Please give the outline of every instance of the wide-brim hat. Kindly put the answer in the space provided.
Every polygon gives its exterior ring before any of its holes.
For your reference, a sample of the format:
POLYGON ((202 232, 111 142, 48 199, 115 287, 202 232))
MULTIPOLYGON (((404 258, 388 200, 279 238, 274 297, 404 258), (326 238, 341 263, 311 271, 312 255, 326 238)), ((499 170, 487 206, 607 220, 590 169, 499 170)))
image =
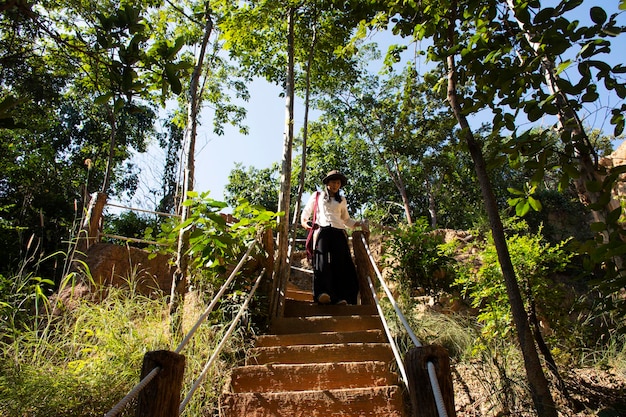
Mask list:
POLYGON ((336 179, 340 179, 341 181, 341 185, 344 186, 347 184, 347 179, 342 173, 337 170, 332 170, 327 173, 327 175, 322 179, 323 184, 327 184, 330 181, 336 179))

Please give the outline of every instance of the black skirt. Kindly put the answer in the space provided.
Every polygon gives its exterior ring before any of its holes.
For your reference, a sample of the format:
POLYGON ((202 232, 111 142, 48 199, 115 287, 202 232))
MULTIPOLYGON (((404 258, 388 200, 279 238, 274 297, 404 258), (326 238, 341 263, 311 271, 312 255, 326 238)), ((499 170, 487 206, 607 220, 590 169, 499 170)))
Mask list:
POLYGON ((326 293, 331 297, 331 303, 336 303, 344 300, 349 304, 357 304, 358 284, 356 271, 351 254, 347 235, 345 230, 331 227, 322 227, 318 234, 313 261, 314 271, 314 298, 317 302, 319 294, 326 293))

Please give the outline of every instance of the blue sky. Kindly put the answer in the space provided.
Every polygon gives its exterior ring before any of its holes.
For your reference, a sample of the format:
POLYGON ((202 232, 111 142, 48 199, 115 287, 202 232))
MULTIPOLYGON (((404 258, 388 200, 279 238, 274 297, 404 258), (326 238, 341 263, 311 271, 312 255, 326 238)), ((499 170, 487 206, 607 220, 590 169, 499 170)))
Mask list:
MULTIPOLYGON (((270 167, 273 162, 281 163, 285 117, 285 100, 280 96, 281 88, 259 79, 249 86, 251 97, 246 106, 248 112, 246 123, 249 128, 249 135, 243 135, 233 128, 227 128, 223 136, 218 136, 213 133, 209 112, 203 114, 199 131, 196 150, 196 174, 195 189, 200 192, 209 191, 212 198, 219 200, 224 200, 224 188, 228 181, 228 175, 238 162, 247 167, 253 166, 260 169, 270 167)), ((159 178, 159 172, 163 164, 162 151, 156 149, 141 157, 143 183, 149 183, 151 178, 159 178)), ((581 8, 582 15, 576 17, 584 22, 589 20, 587 10, 594 5, 602 6, 609 13, 617 12, 619 0, 586 0, 581 8)), ((153 194, 146 190, 147 186, 143 185, 140 191, 142 203, 134 202, 132 206, 154 207, 156 203, 148 200, 155 198, 153 194)), ((302 127, 303 113, 302 100, 297 98, 295 108, 295 132, 298 133, 302 127)), ((624 54, 614 46, 613 54, 624 62, 624 54)), ((391 41, 387 36, 379 39, 382 48, 391 41)), ((556 1, 542 1, 544 5, 556 4, 556 1)), ((626 20, 622 14, 620 21, 621 25, 626 25, 626 20)), ((396 38, 393 42, 401 43, 396 38)))

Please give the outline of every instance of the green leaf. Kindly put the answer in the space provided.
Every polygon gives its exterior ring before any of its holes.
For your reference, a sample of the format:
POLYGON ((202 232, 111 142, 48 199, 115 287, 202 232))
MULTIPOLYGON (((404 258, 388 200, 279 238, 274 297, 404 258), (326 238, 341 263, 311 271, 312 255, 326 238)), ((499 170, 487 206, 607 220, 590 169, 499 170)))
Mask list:
POLYGON ((520 195, 521 196, 525 195, 525 192, 512 187, 507 187, 507 191, 512 194, 516 195, 520 195))
POLYGON ((587 91, 581 98, 582 101, 587 103, 594 102, 599 98, 599 94, 595 91, 587 91))
POLYGON ((578 178, 580 175, 580 173, 577 166, 569 163, 567 163, 562 166, 564 172, 571 178, 578 178))
POLYGON ((110 99, 114 97, 114 96, 113 92, 109 92, 101 95, 95 98, 94 103, 100 105, 107 104, 110 99))
POLYGON ((617 224, 622 213, 622 209, 623 208, 619 207, 610 212, 607 217, 606 222, 607 224, 611 224, 613 225, 617 224))
POLYGON ((590 16, 593 22, 599 25, 601 25, 605 23, 607 19, 607 13, 600 7, 592 7, 590 11, 590 16))
POLYGON ((519 197, 517 198, 511 198, 507 200, 509 206, 514 207, 522 201, 523 201, 523 198, 519 197))
POLYGON ((571 66, 572 62, 572 60, 568 59, 557 66, 556 73, 557 76, 571 66))
POLYGON ((618 165, 620 166, 613 167, 610 171, 611 175, 620 175, 626 173, 626 165, 618 165))
POLYGON ((541 10, 535 15, 534 22, 536 24, 544 23, 551 19, 554 15, 554 11, 555 9, 551 7, 547 7, 547 8, 541 10))
POLYGON ((585 184, 587 191, 592 192, 601 192, 603 187, 602 183, 603 182, 594 180, 592 181, 587 181, 585 184))
POLYGON ((529 211, 530 210, 530 206, 529 202, 525 200, 525 201, 519 203, 516 207, 516 214, 517 216, 522 217, 526 215, 529 211))
POLYGON ((592 232, 598 233, 602 232, 606 230, 606 224, 603 222, 593 222, 595 223, 591 223, 590 228, 592 232))
POLYGON ((181 223, 177 226, 177 229, 183 229, 192 224, 194 220, 191 218, 190 218, 181 223))
POLYGON ((166 78, 170 84, 173 94, 179 95, 182 91, 182 85, 178 77, 177 72, 177 68, 174 64, 168 63, 165 67, 166 78))
POLYGON ((527 114, 529 121, 533 122, 538 120, 542 118, 544 114, 543 110, 535 103, 535 104, 531 106, 527 106, 525 110, 527 114))
POLYGON ((531 196, 529 196, 528 201, 530 205, 535 211, 540 212, 542 209, 542 205, 540 201, 536 199, 531 196))
POLYGON ((574 9, 582 4, 584 0, 569 0, 571 1, 566 1, 563 8, 563 11, 567 11, 572 10, 574 9))
POLYGON ((600 210, 602 209, 610 202, 611 198, 611 194, 607 192, 601 193, 598 199, 595 203, 589 204, 589 208, 593 210, 600 210))

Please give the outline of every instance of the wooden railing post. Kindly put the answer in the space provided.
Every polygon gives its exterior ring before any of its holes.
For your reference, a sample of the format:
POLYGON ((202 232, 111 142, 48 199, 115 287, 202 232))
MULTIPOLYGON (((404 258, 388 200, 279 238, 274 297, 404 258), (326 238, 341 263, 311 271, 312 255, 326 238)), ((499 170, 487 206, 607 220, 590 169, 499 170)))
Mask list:
POLYGON ((153 351, 145 353, 141 374, 141 380, 155 368, 158 367, 162 369, 157 375, 139 394, 137 400, 136 417, 179 417, 180 396, 182 387, 185 364, 185 357, 174 352, 162 350, 160 351, 153 351))
POLYGON ((270 277, 272 276, 274 269, 274 257, 275 253, 273 232, 271 228, 264 231, 262 238, 262 246, 266 253, 266 257, 262 259, 264 259, 262 263, 263 266, 266 270, 266 275, 270 277))
POLYGON ((78 237, 77 250, 84 253, 87 249, 99 240, 100 229, 101 227, 102 214, 108 198, 107 193, 96 192, 91 194, 87 209, 78 237))
POLYGON ((428 372, 428 362, 432 362, 435 367, 438 382, 447 414, 450 417, 455 416, 454 393, 450 368, 450 362, 448 352, 443 346, 433 345, 426 345, 428 346, 415 347, 408 351, 405 357, 405 369, 407 374, 412 410, 412 417, 437 417, 439 416, 428 372))
POLYGON ((352 243, 356 264, 357 273, 359 285, 359 290, 361 298, 361 304, 367 305, 371 305, 375 304, 367 279, 368 275, 376 283, 376 272, 371 264, 367 251, 361 239, 361 236, 365 236, 367 242, 367 234, 364 235, 364 231, 352 231, 352 243))

